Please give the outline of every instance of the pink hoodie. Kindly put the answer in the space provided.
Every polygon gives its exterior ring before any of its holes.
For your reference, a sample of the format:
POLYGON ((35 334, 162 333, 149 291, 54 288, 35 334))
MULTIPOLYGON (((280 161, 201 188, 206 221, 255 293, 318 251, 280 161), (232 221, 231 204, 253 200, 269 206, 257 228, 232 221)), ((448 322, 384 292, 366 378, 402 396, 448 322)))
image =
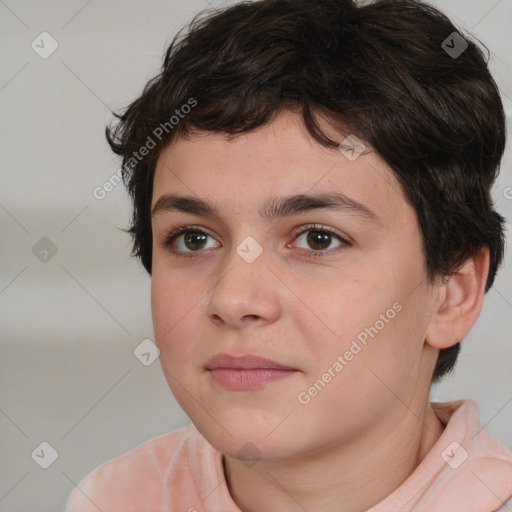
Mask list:
MULTIPOLYGON (((223 473, 222 454, 210 445, 191 423, 186 427, 152 438, 123 455, 102 464, 83 479, 69 497, 66 512, 241 512, 231 497, 223 473)), ((430 404, 445 428, 440 438, 422 462, 401 486, 366 512, 512 512, 512 495, 512 454, 497 440, 480 428, 477 405, 471 400, 460 400, 455 402, 430 404)))

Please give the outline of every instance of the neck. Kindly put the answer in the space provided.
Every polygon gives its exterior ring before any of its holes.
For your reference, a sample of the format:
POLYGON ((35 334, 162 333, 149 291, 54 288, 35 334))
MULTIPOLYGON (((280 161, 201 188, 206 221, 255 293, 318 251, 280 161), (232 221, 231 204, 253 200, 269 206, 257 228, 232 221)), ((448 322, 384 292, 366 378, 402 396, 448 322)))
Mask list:
MULTIPOLYGON (((443 427, 429 404, 415 414, 404 413, 403 403, 400 418, 394 414, 389 416, 389 421, 362 434, 358 439, 303 457, 284 460, 262 460, 251 466, 233 458, 225 457, 225 476, 232 497, 243 512, 316 512, 359 512, 370 508, 380 502, 402 484, 426 456, 441 435, 443 427)), ((399 406, 396 414, 400 414, 399 406)))

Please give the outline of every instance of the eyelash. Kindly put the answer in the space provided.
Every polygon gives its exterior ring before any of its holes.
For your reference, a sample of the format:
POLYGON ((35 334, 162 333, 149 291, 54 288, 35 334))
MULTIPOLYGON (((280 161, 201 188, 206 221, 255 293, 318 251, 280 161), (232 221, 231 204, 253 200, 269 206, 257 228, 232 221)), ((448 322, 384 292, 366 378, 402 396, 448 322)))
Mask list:
MULTIPOLYGON (((196 257, 203 251, 182 252, 171 249, 172 244, 177 237, 184 233, 191 232, 199 234, 203 234, 212 237, 202 229, 192 226, 183 226, 176 229, 167 235, 163 242, 159 243, 162 247, 170 252, 175 256, 180 257, 196 257)), ((352 246, 351 242, 345 239, 330 228, 319 224, 310 224, 305 226, 300 232, 295 235, 295 240, 304 234, 310 231, 316 231, 324 233, 328 233, 340 241, 343 245, 331 250, 313 251, 315 250, 307 251, 313 257, 323 257, 337 250, 343 249, 343 246, 352 246)))

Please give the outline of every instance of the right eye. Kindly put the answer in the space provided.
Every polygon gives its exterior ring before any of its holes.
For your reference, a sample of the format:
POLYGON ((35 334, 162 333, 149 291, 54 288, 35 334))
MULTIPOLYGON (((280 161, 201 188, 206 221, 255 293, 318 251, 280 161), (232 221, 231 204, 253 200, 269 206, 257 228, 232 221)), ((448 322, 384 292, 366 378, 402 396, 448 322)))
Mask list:
POLYGON ((202 229, 192 226, 183 226, 174 230, 166 236, 165 240, 160 245, 174 255, 188 257, 192 256, 196 253, 202 252, 202 249, 207 249, 211 247, 205 246, 207 239, 212 237, 202 229))

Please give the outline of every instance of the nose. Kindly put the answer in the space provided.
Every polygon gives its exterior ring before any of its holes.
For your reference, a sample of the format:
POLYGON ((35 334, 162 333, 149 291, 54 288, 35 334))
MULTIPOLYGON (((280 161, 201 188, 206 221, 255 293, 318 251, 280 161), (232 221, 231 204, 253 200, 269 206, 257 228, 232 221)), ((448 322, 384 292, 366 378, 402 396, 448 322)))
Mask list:
POLYGON ((240 329, 249 325, 266 324, 275 322, 281 312, 282 303, 279 291, 284 288, 275 277, 276 269, 269 268, 269 262, 264 250, 253 262, 244 258, 233 248, 223 267, 220 277, 216 276, 215 281, 207 297, 207 302, 203 308, 204 312, 211 321, 220 327, 228 327, 240 329))

